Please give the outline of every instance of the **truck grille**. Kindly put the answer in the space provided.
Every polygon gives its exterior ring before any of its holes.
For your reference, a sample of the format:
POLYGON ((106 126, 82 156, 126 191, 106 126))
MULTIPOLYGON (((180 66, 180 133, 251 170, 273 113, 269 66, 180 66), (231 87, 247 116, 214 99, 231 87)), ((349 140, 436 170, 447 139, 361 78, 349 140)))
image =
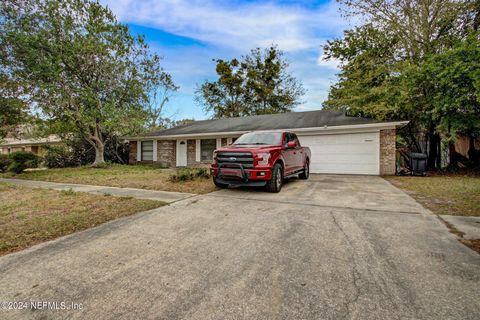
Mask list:
POLYGON ((254 168, 254 161, 252 153, 248 152, 219 152, 217 155, 217 164, 223 167, 238 168, 238 164, 241 164, 245 169, 254 168))

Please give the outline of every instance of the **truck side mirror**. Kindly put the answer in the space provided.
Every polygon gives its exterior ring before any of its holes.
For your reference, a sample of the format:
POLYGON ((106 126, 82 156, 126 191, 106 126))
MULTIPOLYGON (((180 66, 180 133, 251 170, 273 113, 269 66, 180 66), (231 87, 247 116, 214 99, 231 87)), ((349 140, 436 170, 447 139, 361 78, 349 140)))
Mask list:
POLYGON ((297 145, 296 141, 289 141, 287 144, 287 148, 296 148, 297 146, 297 145))

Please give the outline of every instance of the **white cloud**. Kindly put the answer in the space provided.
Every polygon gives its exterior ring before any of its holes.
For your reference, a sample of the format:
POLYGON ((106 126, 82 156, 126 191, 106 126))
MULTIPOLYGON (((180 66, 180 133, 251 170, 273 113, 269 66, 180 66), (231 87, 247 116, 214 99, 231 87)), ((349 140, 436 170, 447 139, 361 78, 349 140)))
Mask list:
POLYGON ((208 78, 215 77, 215 65, 212 58, 230 59, 246 53, 256 46, 265 47, 275 43, 287 53, 287 58, 291 63, 290 70, 295 77, 302 81, 307 92, 303 98, 304 103, 296 108, 296 112, 321 108, 322 101, 326 99, 330 85, 335 81, 339 62, 334 60, 328 61, 323 60, 322 44, 328 39, 341 36, 343 30, 352 26, 343 19, 338 11, 338 4, 333 0, 315 8, 306 8, 296 4, 281 4, 268 0, 261 3, 257 2, 237 3, 235 1, 195 0, 100 0, 108 5, 121 21, 163 30, 169 33, 197 40, 207 45, 170 46, 169 43, 151 42, 152 48, 164 57, 163 65, 181 88, 169 105, 168 112, 175 113, 177 118, 193 117, 199 119, 204 118, 203 111, 193 103, 193 93, 196 85, 208 78))
POLYGON ((255 46, 267 46, 275 42, 283 50, 290 52, 318 47, 320 34, 337 35, 347 25, 338 12, 338 5, 333 1, 314 9, 308 10, 297 5, 277 4, 271 2, 265 3, 228 4, 219 1, 157 0, 104 0, 103 3, 107 4, 122 21, 155 27, 171 33, 195 39, 223 47, 228 47, 245 52, 255 46))
POLYGON ((318 66, 330 69, 339 70, 339 69, 341 62, 339 59, 331 58, 327 60, 325 55, 322 49, 321 49, 317 60, 317 64, 318 66))

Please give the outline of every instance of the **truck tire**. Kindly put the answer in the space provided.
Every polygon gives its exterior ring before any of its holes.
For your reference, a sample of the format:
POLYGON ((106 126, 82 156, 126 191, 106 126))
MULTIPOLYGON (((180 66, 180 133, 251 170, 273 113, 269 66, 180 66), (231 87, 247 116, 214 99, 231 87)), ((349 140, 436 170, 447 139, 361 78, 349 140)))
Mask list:
POLYGON ((226 184, 218 182, 216 178, 214 177, 213 176, 213 181, 215 185, 216 186, 220 188, 228 188, 228 184, 226 184))
POLYGON ((281 190, 283 183, 283 175, 282 168, 281 164, 278 163, 273 167, 272 172, 272 179, 267 182, 266 187, 267 191, 275 193, 277 193, 281 190))
POLYGON ((299 178, 301 179, 305 179, 305 180, 309 178, 309 163, 308 159, 305 163, 304 169, 303 169, 302 173, 299 174, 299 178))

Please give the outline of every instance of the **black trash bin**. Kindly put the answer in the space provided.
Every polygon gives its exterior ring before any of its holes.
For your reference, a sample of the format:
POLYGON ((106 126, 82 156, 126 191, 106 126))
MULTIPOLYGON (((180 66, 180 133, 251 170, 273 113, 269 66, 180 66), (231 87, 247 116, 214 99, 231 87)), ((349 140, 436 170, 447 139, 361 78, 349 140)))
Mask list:
POLYGON ((427 160, 427 155, 422 153, 411 153, 410 156, 410 162, 411 174, 417 176, 425 176, 426 174, 427 160))

